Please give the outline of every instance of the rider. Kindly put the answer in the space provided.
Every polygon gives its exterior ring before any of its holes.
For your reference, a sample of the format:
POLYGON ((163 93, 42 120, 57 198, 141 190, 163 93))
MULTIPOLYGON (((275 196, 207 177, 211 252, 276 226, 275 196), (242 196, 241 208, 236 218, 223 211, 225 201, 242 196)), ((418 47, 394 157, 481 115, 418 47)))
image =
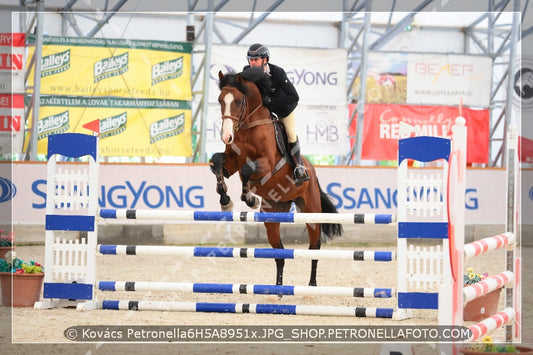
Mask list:
POLYGON ((300 147, 298 138, 295 132, 295 119, 294 111, 298 104, 299 98, 297 91, 291 82, 288 78, 284 69, 269 62, 269 49, 263 45, 257 43, 250 46, 247 53, 247 58, 249 65, 245 66, 243 70, 253 67, 261 67, 269 76, 271 80, 272 86, 271 94, 263 98, 263 104, 270 109, 270 111, 278 116, 285 127, 288 139, 290 152, 295 167, 293 173, 296 186, 300 186, 305 181, 309 180, 309 175, 307 170, 303 164, 300 154, 300 147))

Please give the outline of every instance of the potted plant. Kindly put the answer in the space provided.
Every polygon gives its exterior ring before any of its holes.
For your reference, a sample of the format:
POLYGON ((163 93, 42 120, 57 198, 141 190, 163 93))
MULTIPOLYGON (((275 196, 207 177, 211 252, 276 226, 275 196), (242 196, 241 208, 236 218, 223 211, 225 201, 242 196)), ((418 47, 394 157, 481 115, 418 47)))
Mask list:
POLYGON ((522 346, 516 346, 512 344, 506 343, 494 343, 490 336, 484 336, 481 342, 472 344, 459 350, 462 353, 466 355, 478 355, 490 353, 508 353, 514 354, 518 353, 524 355, 533 355, 533 349, 528 347, 522 346))
POLYGON ((13 231, 7 233, 2 229, 0 229, 0 259, 5 257, 5 254, 10 251, 14 249, 14 237, 15 235, 13 231))
POLYGON ((33 307, 34 303, 39 301, 43 281, 44 277, 43 266, 35 261, 25 262, 17 257, 15 251, 11 251, 6 254, 4 259, 0 259, 0 279, 2 294, 2 306, 25 307, 33 307))
MULTIPOLYGON (((463 313, 463 319, 466 321, 473 321, 478 322, 497 313, 501 287, 495 290, 490 292, 483 296, 468 302, 464 308, 463 313)), ((475 272, 473 268, 468 268, 464 277, 464 285, 467 286, 481 281, 487 277, 488 273, 480 274, 475 272)))

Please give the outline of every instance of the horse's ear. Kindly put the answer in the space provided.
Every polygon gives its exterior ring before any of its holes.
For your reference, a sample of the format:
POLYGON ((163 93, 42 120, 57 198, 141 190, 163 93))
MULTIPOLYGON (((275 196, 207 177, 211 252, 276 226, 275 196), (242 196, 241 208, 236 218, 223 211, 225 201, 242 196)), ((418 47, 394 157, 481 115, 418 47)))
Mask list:
POLYGON ((236 78, 237 82, 238 82, 242 83, 243 81, 243 79, 241 73, 240 73, 238 74, 237 74, 236 78))
POLYGON ((222 73, 220 70, 218 74, 219 80, 222 80, 224 77, 223 73, 222 73))

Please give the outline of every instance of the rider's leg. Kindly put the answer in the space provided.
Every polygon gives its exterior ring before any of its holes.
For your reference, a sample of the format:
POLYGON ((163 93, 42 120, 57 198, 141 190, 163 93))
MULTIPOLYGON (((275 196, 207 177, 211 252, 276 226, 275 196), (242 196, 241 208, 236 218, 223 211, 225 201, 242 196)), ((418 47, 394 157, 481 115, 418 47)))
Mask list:
POLYGON ((286 117, 281 119, 286 129, 289 144, 290 154, 293 160, 294 164, 294 175, 295 185, 297 186, 301 185, 305 181, 309 180, 309 175, 305 167, 301 158, 300 151, 300 147, 299 143, 298 138, 295 132, 295 126, 294 111, 286 117))

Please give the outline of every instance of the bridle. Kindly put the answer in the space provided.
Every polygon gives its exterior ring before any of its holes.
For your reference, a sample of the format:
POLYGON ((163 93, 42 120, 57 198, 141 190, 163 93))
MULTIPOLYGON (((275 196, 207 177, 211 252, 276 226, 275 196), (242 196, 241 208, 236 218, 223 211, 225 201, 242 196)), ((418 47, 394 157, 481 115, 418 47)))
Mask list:
POLYGON ((244 117, 246 110, 248 107, 248 101, 245 94, 243 96, 243 103, 241 106, 241 110, 238 117, 230 115, 223 115, 221 119, 230 119, 235 122, 236 122, 235 131, 237 131, 240 129, 247 129, 261 125, 269 124, 273 123, 272 119, 264 119, 256 121, 250 122, 246 122, 262 107, 262 103, 260 103, 245 117, 244 117))

